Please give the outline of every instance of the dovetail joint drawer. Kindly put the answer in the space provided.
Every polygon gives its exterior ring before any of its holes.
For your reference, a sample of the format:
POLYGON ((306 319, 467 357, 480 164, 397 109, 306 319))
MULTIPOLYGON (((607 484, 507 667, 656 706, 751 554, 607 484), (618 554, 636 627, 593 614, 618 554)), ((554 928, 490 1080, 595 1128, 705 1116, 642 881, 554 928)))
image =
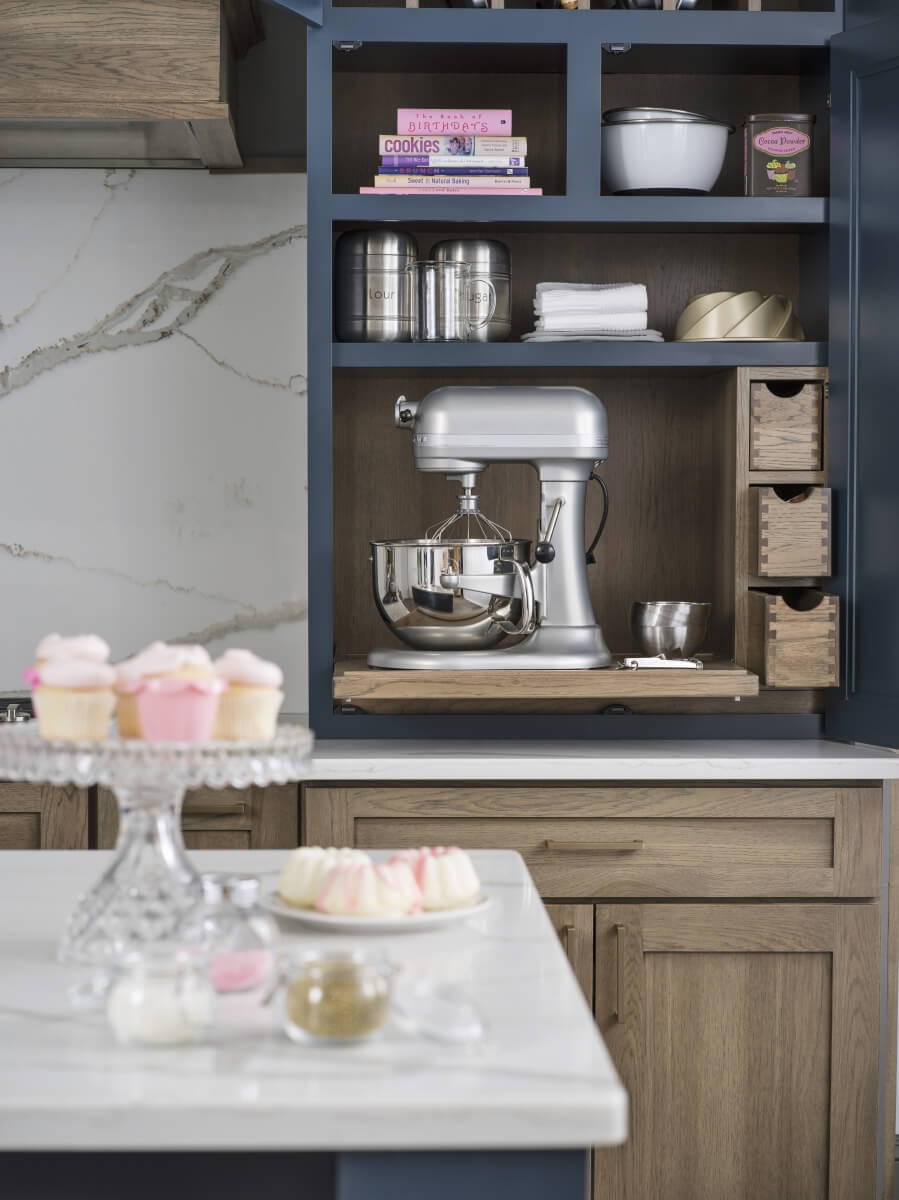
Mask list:
POLYGON ((838 648, 839 638, 839 601, 837 597, 821 594, 815 608, 796 609, 781 595, 751 591, 749 598, 750 605, 748 666, 768 686, 782 688, 811 688, 837 686, 839 682, 838 648))
POLYGON ((795 395, 777 395, 775 390, 779 385, 753 381, 750 386, 750 470, 822 470, 823 401, 824 389, 821 382, 807 382, 795 395))
POLYGON ((805 487, 794 497, 784 497, 782 487, 761 486, 751 488, 751 562, 753 573, 760 577, 828 577, 831 573, 831 492, 829 488, 805 487))
POLYGON ((303 843, 346 845, 375 849, 404 848, 425 844, 456 844, 468 849, 503 848, 521 853, 542 896, 557 899, 651 897, 869 897, 880 893, 881 788, 822 784, 815 786, 580 786, 526 785, 495 788, 475 784, 446 787, 415 786, 349 787, 307 785, 303 795, 303 843))

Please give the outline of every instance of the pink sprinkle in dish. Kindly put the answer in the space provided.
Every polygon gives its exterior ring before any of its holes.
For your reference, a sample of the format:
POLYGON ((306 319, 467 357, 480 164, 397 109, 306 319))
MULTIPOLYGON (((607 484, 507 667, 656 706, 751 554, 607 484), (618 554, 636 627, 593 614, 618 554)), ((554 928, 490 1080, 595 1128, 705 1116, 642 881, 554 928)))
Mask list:
POLYGON ((216 954, 211 958, 209 969, 210 981, 217 992, 222 993, 245 991, 256 987, 264 982, 272 972, 274 959, 271 951, 259 949, 216 954))

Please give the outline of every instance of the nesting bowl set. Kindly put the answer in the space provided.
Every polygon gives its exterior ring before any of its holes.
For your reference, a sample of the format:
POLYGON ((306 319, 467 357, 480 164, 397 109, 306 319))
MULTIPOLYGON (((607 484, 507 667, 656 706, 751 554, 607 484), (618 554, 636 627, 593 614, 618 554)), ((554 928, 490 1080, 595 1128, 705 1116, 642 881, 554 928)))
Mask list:
POLYGON ((610 109, 603 114, 601 149, 602 169, 607 189, 617 194, 707 194, 712 190, 723 168, 729 136, 734 133, 734 127, 704 114, 670 108, 646 106, 610 109))

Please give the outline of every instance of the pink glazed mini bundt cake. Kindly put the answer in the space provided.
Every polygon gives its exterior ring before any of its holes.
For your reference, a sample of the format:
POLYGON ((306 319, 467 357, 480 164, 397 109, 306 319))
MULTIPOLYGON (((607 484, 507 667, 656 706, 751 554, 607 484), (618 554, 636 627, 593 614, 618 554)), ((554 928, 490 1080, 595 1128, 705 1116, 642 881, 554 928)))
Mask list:
POLYGON ((366 917, 400 917, 421 911, 421 895, 410 867, 405 862, 377 863, 344 863, 334 868, 325 881, 314 907, 320 912, 335 915, 366 917))
POLYGON ((425 911, 442 910, 473 905, 479 900, 481 893, 480 882, 469 855, 458 847, 422 847, 417 849, 402 851, 389 860, 390 865, 404 863, 410 867, 422 896, 422 906, 425 911))

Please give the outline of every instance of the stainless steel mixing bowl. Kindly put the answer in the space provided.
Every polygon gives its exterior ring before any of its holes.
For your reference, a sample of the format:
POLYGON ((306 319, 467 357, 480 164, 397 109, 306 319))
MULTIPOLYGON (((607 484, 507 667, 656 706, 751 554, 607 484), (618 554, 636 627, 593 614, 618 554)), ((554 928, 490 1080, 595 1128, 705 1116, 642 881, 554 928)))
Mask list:
POLYGON ((693 656, 701 646, 706 635, 711 609, 711 603, 689 602, 656 602, 634 602, 631 612, 631 630, 637 648, 643 655, 693 656))
POLYGON ((386 624, 401 641, 414 648, 440 650, 489 649, 506 637, 527 632, 534 622, 534 598, 528 563, 530 544, 529 540, 491 541, 446 541, 414 540, 371 541, 372 580, 376 605, 386 624))

